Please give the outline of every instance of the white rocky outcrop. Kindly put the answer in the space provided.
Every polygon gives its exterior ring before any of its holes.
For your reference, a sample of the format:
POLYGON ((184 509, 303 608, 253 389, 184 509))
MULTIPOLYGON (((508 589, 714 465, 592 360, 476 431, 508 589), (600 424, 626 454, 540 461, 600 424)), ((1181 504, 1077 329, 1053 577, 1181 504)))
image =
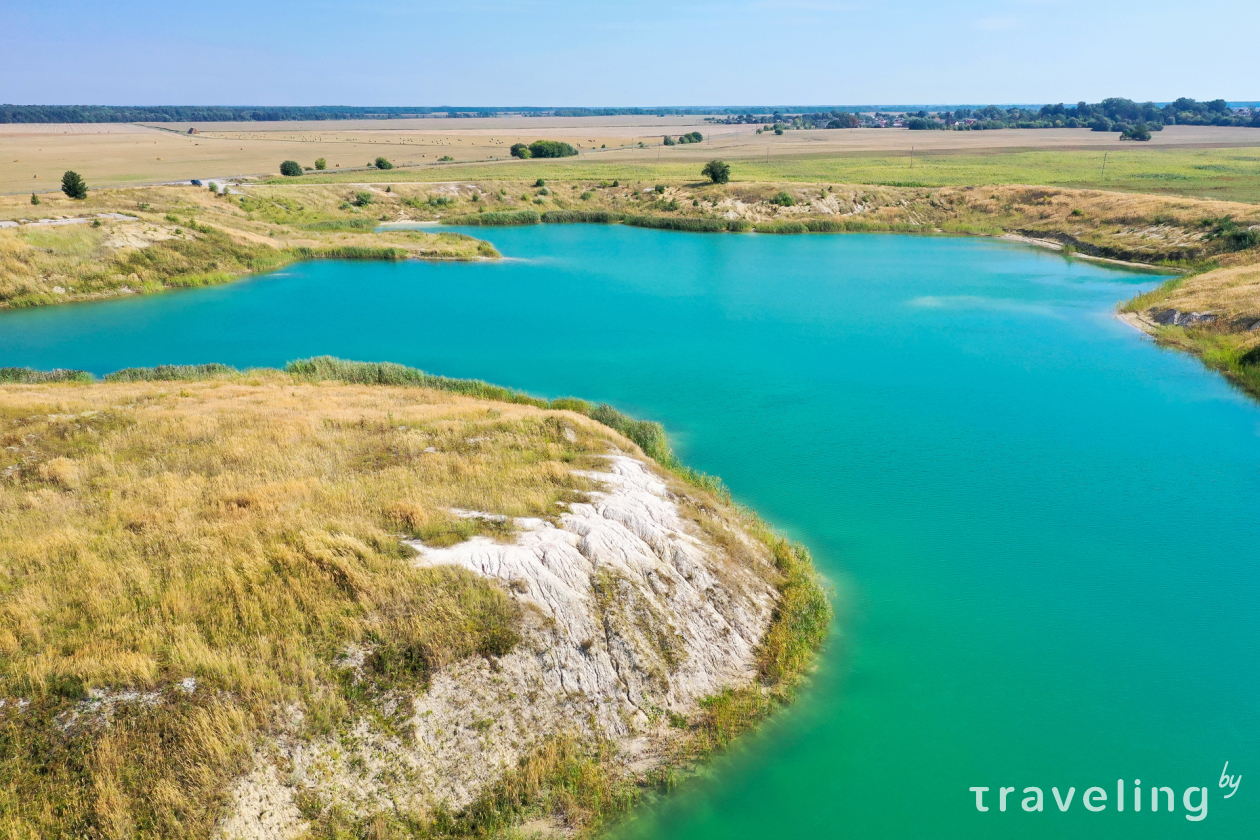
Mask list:
POLYGON ((303 789, 366 814, 384 807, 423 811, 438 805, 459 809, 535 747, 558 734, 614 738, 632 769, 651 767, 670 733, 666 713, 691 714, 700 698, 753 679, 756 648, 769 625, 776 596, 769 553, 736 522, 713 515, 707 519, 707 533, 721 530, 720 546, 689 516, 657 471, 639 459, 619 454, 608 457, 609 472, 581 473, 605 486, 550 522, 538 519, 516 520, 517 538, 506 545, 481 536, 440 550, 414 543, 417 564, 454 564, 499 581, 526 607, 522 642, 511 653, 492 661, 479 657, 455 663, 434 676, 427 691, 413 699, 408 738, 378 734, 364 720, 348 737, 320 742, 283 742, 259 757, 255 770, 236 785, 233 811, 220 827, 221 838, 293 837, 305 828, 292 804, 303 789))

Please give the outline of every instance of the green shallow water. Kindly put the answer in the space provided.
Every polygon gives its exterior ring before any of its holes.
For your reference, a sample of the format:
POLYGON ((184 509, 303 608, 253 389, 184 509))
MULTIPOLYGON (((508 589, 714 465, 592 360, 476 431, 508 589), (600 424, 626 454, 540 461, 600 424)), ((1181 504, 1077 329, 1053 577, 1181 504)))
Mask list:
POLYGON ((1260 659, 1255 651, 1260 614, 1260 410, 1192 358, 1159 349, 1110 315, 1116 302, 1152 285, 1152 279, 995 241, 870 235, 817 236, 691 235, 619 227, 551 226, 478 232, 514 259, 497 264, 313 263, 220 288, 0 315, 0 364, 113 370, 124 366, 218 361, 236 365, 273 365, 315 354, 401 362, 451 376, 475 377, 549 396, 578 395, 663 421, 687 463, 725 478, 737 497, 809 547, 837 591, 838 620, 814 678, 794 705, 680 789, 645 806, 613 829, 618 840, 797 837, 910 838, 1252 838, 1260 825, 1260 659), (1176 789, 1176 813, 1115 812, 1115 786, 1120 777, 1176 789), (1187 822, 1181 794, 1189 786, 1209 787, 1208 818, 1187 822), (1045 788, 1046 812, 1026 814, 1018 805, 1028 785, 1045 788), (1079 798, 1093 784, 1108 790, 1107 811, 1086 812, 1079 798), (1231 800, 1216 786, 1225 762, 1245 779, 1231 800), (1066 814, 1054 804, 1052 786, 1078 789, 1066 814), (990 786, 987 814, 976 811, 971 786, 990 786), (1005 814, 995 807, 1002 786, 1016 788, 1005 814))

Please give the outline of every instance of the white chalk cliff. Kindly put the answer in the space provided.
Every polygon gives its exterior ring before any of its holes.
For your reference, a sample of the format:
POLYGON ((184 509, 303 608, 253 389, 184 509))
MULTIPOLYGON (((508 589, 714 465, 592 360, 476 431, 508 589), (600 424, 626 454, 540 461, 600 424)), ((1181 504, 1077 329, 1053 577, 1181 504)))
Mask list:
POLYGON ((633 457, 609 455, 609 472, 582 473, 605 486, 549 523, 539 519, 516 520, 517 538, 508 545, 481 536, 440 550, 415 544, 417 564, 453 564, 499 581, 526 607, 522 641, 512 652, 493 661, 479 657, 458 662, 434 674, 427 691, 413 698, 407 738, 385 735, 362 720, 350 735, 314 742, 283 739, 257 758, 254 770, 235 785, 231 813, 219 827, 222 838, 291 837, 307 828, 295 803, 303 791, 363 813, 394 807, 423 811, 439 805, 458 810, 545 740, 560 734, 616 740, 628 767, 638 771, 652 766, 670 735, 666 713, 691 714, 700 698, 753 680, 756 648, 768 627, 777 595, 769 553, 732 518, 713 512, 705 530, 679 506, 686 488, 671 490, 656 469, 633 457))

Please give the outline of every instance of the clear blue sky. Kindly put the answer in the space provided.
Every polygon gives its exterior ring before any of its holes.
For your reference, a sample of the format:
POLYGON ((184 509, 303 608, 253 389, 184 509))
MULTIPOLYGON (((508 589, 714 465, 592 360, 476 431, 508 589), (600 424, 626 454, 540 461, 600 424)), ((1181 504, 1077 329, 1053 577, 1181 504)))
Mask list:
POLYGON ((1260 98, 1260 0, 969 0, 953 3, 924 0, 642 0, 618 3, 560 0, 450 0, 443 2, 292 0, 160 0, 0 0, 0 103, 33 104, 649 105, 1075 102, 1115 95, 1160 101, 1180 96, 1248 100, 1260 98))

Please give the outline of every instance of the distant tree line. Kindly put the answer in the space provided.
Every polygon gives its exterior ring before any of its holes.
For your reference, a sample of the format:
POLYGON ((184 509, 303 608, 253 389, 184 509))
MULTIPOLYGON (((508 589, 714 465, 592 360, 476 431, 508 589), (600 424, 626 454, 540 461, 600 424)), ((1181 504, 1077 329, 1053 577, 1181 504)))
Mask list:
POLYGON ((1097 131, 1129 132, 1126 139, 1140 139, 1142 132, 1158 131, 1167 125, 1204 125, 1260 127, 1260 108, 1231 109, 1224 99, 1203 102, 1185 97, 1164 105, 1137 102, 1122 98, 1110 98, 1095 104, 1079 102, 1075 105, 1055 104, 1032 108, 989 106, 983 108, 893 113, 851 110, 814 110, 797 113, 750 111, 725 117, 709 117, 707 121, 722 124, 754 124, 781 134, 783 130, 806 129, 904 126, 913 130, 984 130, 1010 128, 1087 128, 1097 131))
POLYGON ((25 105, 3 104, 0 108, 0 123, 100 123, 123 122, 262 122, 296 120, 397 119, 440 115, 455 118, 488 117, 511 114, 530 116, 617 116, 720 115, 738 113, 744 109, 722 108, 553 108, 536 107, 464 108, 449 106, 365 107, 335 106, 123 106, 77 105, 25 105))
POLYGON ((1105 131, 1123 131, 1127 126, 1145 125, 1150 131, 1174 124, 1260 127, 1260 108, 1231 109, 1224 99, 1203 102, 1185 97, 1163 105, 1110 97, 1099 103, 1056 104, 1032 108, 990 106, 909 113, 884 113, 864 106, 841 109, 823 107, 687 108, 458 108, 451 106, 413 107, 285 106, 234 107, 228 106, 194 106, 0 105, 0 123, 221 122, 265 122, 295 120, 398 119, 439 115, 449 117, 489 117, 508 114, 532 116, 706 115, 709 122, 728 124, 782 125, 786 129, 877 127, 907 124, 909 120, 923 120, 918 129, 982 130, 1019 127, 1024 128, 1076 127, 1105 131))
POLYGON ((296 107, 142 106, 57 106, 0 104, 0 123, 103 123, 126 122, 189 122, 218 121, 229 122, 305 120, 385 119, 413 117, 446 112, 446 108, 365 108, 334 106, 296 107))
POLYGON ((1125 98, 1108 98, 1099 103, 1079 102, 1075 105, 1045 105, 1038 109, 990 106, 977 109, 961 109, 929 113, 922 111, 906 119, 907 127, 914 129, 984 130, 1006 128, 1089 128, 1095 131, 1109 131, 1124 132, 1141 127, 1148 131, 1157 131, 1168 125, 1203 125, 1260 127, 1260 108, 1231 109, 1224 99, 1203 102, 1188 98, 1181 98, 1162 106, 1150 102, 1140 103, 1125 98))

